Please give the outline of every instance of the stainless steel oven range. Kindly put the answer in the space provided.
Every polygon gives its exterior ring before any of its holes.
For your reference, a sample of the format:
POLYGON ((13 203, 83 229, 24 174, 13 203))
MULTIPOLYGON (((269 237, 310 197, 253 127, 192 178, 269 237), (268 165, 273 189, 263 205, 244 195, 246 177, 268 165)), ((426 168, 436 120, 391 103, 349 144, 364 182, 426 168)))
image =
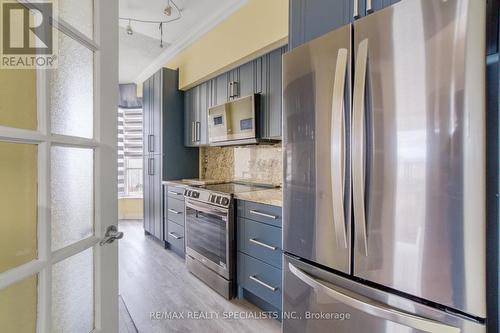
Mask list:
POLYGON ((189 271, 205 282, 216 291, 227 299, 233 298, 234 292, 235 263, 234 250, 234 206, 231 194, 214 192, 205 189, 188 187, 184 192, 185 200, 186 252, 186 261, 189 271))

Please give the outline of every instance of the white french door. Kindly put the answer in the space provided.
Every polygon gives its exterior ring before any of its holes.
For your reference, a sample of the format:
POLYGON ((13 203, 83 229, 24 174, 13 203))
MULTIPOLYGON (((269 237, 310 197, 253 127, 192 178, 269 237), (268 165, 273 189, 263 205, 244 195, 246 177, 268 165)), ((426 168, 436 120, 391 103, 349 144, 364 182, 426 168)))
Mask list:
POLYGON ((0 69, 0 332, 30 333, 66 332, 118 332, 118 257, 117 242, 99 245, 109 226, 117 224, 117 196, 116 117, 118 81, 118 0, 58 0, 59 9, 53 25, 58 31, 58 68, 48 70, 0 69))

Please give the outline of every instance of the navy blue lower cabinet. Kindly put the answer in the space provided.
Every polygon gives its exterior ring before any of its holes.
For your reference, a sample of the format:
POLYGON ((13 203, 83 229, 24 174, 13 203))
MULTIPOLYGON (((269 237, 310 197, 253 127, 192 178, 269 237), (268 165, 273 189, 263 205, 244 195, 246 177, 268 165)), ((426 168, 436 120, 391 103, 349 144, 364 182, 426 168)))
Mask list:
POLYGON ((238 297, 246 299, 263 310, 275 313, 276 319, 281 320, 282 302, 282 249, 281 208, 247 201, 237 201, 237 208, 236 228, 237 236, 237 275, 238 297), (251 210, 263 214, 250 214, 251 210))

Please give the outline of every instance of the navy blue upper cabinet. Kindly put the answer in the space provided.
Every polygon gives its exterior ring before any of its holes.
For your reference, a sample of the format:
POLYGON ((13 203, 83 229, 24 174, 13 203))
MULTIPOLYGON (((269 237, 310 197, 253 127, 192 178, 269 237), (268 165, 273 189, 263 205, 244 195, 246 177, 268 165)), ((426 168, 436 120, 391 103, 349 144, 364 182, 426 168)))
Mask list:
POLYGON ((400 1, 401 0, 372 0, 370 9, 370 0, 290 0, 289 5, 289 47, 292 49, 322 35, 354 21, 355 12, 355 1, 358 5, 358 11, 357 16, 362 17, 366 15, 368 10, 377 11, 400 1))
POLYGON ((185 124, 185 146, 195 147, 208 144, 208 129, 207 125, 208 119, 208 108, 210 107, 211 99, 211 81, 207 81, 202 84, 191 89, 185 92, 184 110, 185 124))
MULTIPOLYGON (((289 47, 292 49, 324 34, 353 21, 353 5, 355 0, 290 0, 289 5, 289 47)), ((364 4, 361 4, 365 0, 358 0, 362 6, 359 11, 364 13, 364 4)))
POLYGON ((401 0, 372 0, 372 10, 375 11, 382 9, 400 1, 401 0))
POLYGON ((265 139, 281 140, 282 114, 282 56, 288 48, 284 46, 216 77, 186 91, 184 96, 185 114, 185 146, 192 147, 208 145, 208 108, 225 103, 229 100, 254 94, 261 94, 260 117, 260 136, 265 139))
POLYGON ((262 71, 261 80, 256 90, 260 90, 261 96, 260 133, 262 138, 269 139, 281 139, 282 117, 282 56, 287 50, 286 46, 275 50, 270 53, 263 56, 261 61, 262 71))

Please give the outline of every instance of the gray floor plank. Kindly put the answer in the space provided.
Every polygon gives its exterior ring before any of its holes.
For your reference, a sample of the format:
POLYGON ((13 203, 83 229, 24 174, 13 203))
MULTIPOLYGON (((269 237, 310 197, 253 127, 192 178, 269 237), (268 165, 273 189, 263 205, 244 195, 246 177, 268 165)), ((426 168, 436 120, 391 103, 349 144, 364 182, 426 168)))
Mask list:
POLYGON ((120 221, 119 228, 125 235, 119 244, 120 293, 137 328, 140 333, 171 332, 199 332, 210 333, 241 332, 276 333, 281 331, 281 323, 272 319, 232 319, 222 318, 225 313, 260 313, 260 309, 244 300, 233 300, 229 301, 225 299, 188 272, 183 260, 170 251, 163 249, 162 245, 154 241, 148 236, 144 236, 142 221, 120 221), (158 320, 150 319, 150 312, 182 312, 186 318, 182 319, 164 319, 158 320), (189 312, 206 313, 217 313, 221 318, 208 320, 187 318, 189 312))

